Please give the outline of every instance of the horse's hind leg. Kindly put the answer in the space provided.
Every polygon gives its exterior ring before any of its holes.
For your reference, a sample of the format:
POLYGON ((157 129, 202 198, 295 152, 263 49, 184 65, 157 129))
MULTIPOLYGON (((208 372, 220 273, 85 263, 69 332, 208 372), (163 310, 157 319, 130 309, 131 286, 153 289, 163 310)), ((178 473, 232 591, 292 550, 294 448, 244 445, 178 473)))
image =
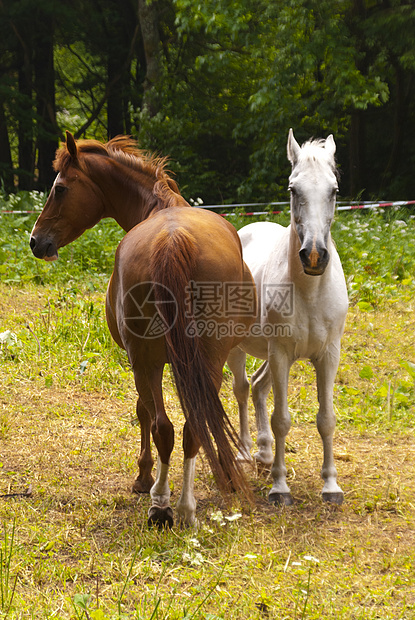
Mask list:
POLYGON ((339 361, 340 347, 340 343, 332 343, 328 348, 322 358, 317 361, 312 360, 316 370, 319 407, 317 418, 317 427, 323 443, 323 464, 321 473, 324 483, 322 494, 324 500, 332 503, 339 504, 343 502, 344 496, 343 492, 337 483, 337 471, 334 463, 333 446, 333 437, 335 428, 336 420, 333 407, 333 387, 339 361))
POLYGON ((169 471, 170 457, 174 443, 174 430, 172 425, 166 414, 164 408, 156 408, 156 415, 152 425, 152 432, 154 441, 158 451, 157 470, 156 480, 150 491, 152 502, 148 515, 148 525, 155 525, 161 529, 163 527, 172 527, 173 523, 173 514, 170 504, 170 491, 168 477, 169 471))
POLYGON ((151 416, 140 397, 137 402, 136 411, 140 426, 141 442, 141 452, 138 460, 139 474, 134 483, 132 489, 133 493, 149 493, 151 488, 154 484, 154 480, 151 474, 154 462, 151 452, 151 446, 150 442, 151 438, 151 416))
POLYGON ((139 371, 134 370, 135 380, 138 392, 151 416, 152 420, 151 430, 158 453, 156 480, 150 490, 152 502, 148 515, 148 524, 160 527, 171 527, 173 523, 173 514, 170 504, 170 490, 168 480, 170 457, 174 443, 174 429, 165 411, 162 392, 162 382, 163 366, 139 371))
POLYGON ((173 525, 173 512, 170 503, 170 491, 168 481, 168 475, 169 465, 163 462, 158 455, 157 466, 156 480, 150 492, 152 504, 148 512, 148 527, 155 526, 160 529, 167 528, 171 528, 173 525))
POLYGON ((183 444, 184 458, 182 491, 176 505, 176 509, 181 525, 190 526, 195 524, 196 505, 196 501, 194 497, 194 484, 196 460, 197 454, 200 447, 200 442, 194 438, 186 421, 183 431, 183 444))
POLYGON ((249 429, 248 403, 249 395, 249 383, 246 371, 246 353, 237 347, 230 351, 227 360, 228 365, 233 375, 233 391, 238 403, 240 428, 239 435, 240 445, 239 452, 237 456, 239 460, 249 461, 253 460, 250 453, 253 443, 249 429))
POLYGON ((255 409, 257 432, 257 444, 258 450, 254 456, 256 461, 266 466, 271 465, 274 457, 272 448, 274 442, 270 426, 267 405, 267 400, 272 384, 271 374, 268 361, 265 361, 257 371, 253 375, 251 380, 252 390, 252 396, 255 409))

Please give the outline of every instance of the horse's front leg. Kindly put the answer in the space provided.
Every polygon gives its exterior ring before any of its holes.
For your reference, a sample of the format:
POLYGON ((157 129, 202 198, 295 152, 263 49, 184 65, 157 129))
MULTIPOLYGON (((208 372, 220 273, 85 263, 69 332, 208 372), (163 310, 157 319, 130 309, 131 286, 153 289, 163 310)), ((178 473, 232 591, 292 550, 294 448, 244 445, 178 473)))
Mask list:
POLYGON ((287 472, 285 462, 285 440, 291 426, 291 419, 288 408, 287 398, 289 373, 291 365, 284 350, 278 348, 270 341, 268 351, 268 359, 272 376, 274 395, 274 409, 271 418, 271 426, 275 439, 275 456, 271 471, 271 475, 273 483, 268 498, 270 502, 276 505, 291 505, 293 502, 290 489, 287 484, 286 479, 287 472))
POLYGON ((250 453, 253 443, 249 429, 248 403, 249 395, 249 383, 246 371, 246 353, 237 347, 230 351, 227 359, 227 363, 233 375, 233 391, 238 403, 239 415, 239 422, 240 426, 239 435, 240 444, 239 451, 237 456, 238 460, 247 461, 253 460, 250 453))
POLYGON ((141 449, 138 461, 139 470, 139 474, 134 483, 132 489, 133 493, 149 493, 151 488, 154 484, 154 480, 151 474, 154 462, 151 451, 151 417, 141 398, 139 398, 137 402, 136 411, 140 426, 141 442, 141 449))
POLYGON ((190 430, 186 421, 183 431, 183 446, 184 458, 182 491, 176 505, 176 510, 181 524, 185 526, 192 526, 196 524, 196 501, 194 495, 194 484, 196 461, 197 454, 200 447, 200 442, 196 440, 190 430))
POLYGON ((330 344, 324 355, 318 360, 312 360, 316 370, 319 407, 317 418, 317 427, 323 443, 323 464, 321 474, 324 481, 324 485, 322 493, 323 500, 337 504, 342 504, 344 497, 343 491, 337 483, 337 471, 334 463, 333 446, 333 438, 336 422, 333 406, 333 388, 339 361, 340 351, 340 340, 330 344))
POLYGON ((270 368, 268 361, 265 361, 257 371, 253 375, 251 380, 252 390, 252 396, 255 409, 255 413, 257 430, 257 444, 258 450, 254 456, 255 460, 265 466, 270 466, 273 462, 274 456, 272 447, 274 442, 270 427, 267 406, 267 400, 272 384, 270 368))

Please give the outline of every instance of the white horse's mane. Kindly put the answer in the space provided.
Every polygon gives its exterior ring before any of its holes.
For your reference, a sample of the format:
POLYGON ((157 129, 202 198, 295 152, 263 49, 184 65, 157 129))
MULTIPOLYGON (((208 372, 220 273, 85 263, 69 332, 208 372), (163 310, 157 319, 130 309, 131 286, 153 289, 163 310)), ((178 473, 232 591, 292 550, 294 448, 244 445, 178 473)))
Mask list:
POLYGON ((310 139, 301 145, 301 148, 299 154, 299 162, 306 162, 308 161, 322 165, 328 164, 338 179, 339 173, 336 163, 335 158, 325 147, 326 139, 310 139))

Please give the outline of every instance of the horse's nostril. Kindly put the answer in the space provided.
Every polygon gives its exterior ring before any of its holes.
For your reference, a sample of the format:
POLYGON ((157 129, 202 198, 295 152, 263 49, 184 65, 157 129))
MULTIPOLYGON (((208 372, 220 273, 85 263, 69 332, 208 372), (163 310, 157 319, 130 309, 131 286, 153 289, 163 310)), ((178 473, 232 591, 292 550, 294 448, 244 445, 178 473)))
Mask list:
POLYGON ((318 265, 324 265, 328 262, 329 258, 329 253, 327 249, 323 248, 318 248, 320 249, 312 248, 310 252, 308 247, 304 247, 299 251, 299 255, 301 260, 303 264, 308 265, 315 267, 318 265))
POLYGON ((328 250, 323 248, 323 249, 320 250, 320 261, 324 264, 328 262, 329 256, 328 250))
POLYGON ((32 251, 34 249, 36 245, 36 241, 35 237, 32 236, 30 239, 30 247, 32 251))

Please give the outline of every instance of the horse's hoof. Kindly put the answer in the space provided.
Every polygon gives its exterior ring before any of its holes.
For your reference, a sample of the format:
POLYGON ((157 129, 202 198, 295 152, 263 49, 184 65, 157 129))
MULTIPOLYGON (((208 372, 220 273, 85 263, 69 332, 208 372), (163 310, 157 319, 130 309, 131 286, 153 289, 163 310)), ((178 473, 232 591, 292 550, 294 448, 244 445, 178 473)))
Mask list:
POLYGON ((193 518, 194 519, 190 521, 183 519, 185 518, 181 518, 178 523, 180 528, 184 530, 187 529, 191 529, 195 530, 195 531, 199 529, 199 523, 197 519, 193 518))
POLYGON ((252 463, 252 457, 249 452, 243 451, 241 451, 237 453, 236 458, 237 461, 243 463, 252 463))
POLYGON ((148 494, 150 491, 154 483, 154 481, 152 477, 146 480, 142 479, 141 480, 139 476, 134 482, 134 483, 132 487, 132 492, 136 494, 144 494, 144 493, 148 494))
POLYGON ((293 505, 294 502, 291 493, 285 492, 284 493, 280 492, 271 492, 268 497, 268 501, 276 506, 284 506, 282 505, 288 506, 293 505))
POLYGON ((254 454, 254 458, 257 465, 259 469, 264 470, 268 470, 272 467, 273 461, 273 455, 265 455, 259 452, 258 452, 254 454))
POLYGON ((340 492, 323 492, 322 495, 323 501, 333 504, 339 505, 343 504, 344 496, 343 492, 339 491, 340 492))
POLYGON ((148 527, 156 527, 161 530, 162 529, 169 529, 173 527, 173 511, 170 506, 163 508, 157 506, 153 506, 149 509, 148 516, 148 527))

